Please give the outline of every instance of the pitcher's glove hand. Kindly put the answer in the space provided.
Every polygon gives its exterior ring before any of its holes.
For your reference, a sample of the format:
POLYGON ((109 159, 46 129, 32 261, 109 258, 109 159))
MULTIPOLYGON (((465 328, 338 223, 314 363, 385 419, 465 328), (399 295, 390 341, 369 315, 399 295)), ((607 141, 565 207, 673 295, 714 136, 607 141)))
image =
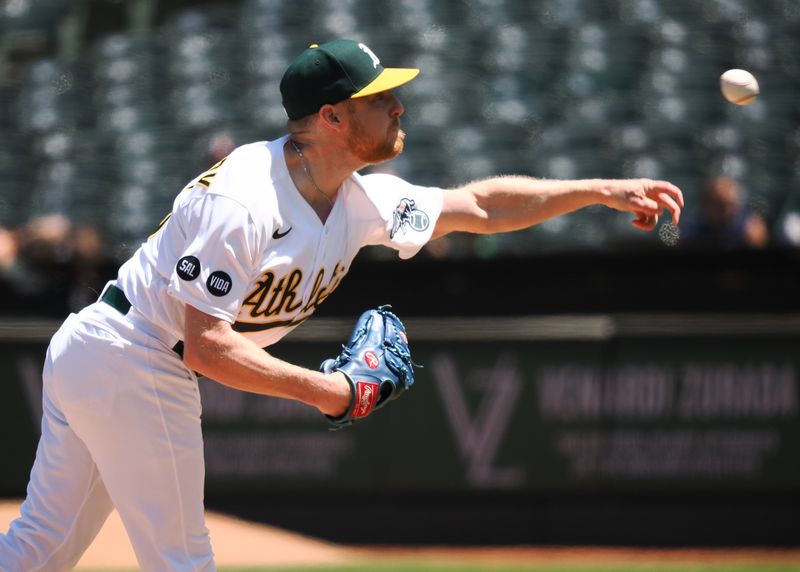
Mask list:
POLYGON ((351 384, 352 394, 350 405, 344 414, 338 417, 326 416, 334 430, 350 425, 356 420, 366 417, 373 411, 379 409, 405 392, 414 383, 414 373, 405 328, 397 316, 389 310, 390 306, 384 306, 364 312, 357 321, 350 338, 340 354, 334 359, 326 359, 319 368, 325 373, 342 372, 351 384))

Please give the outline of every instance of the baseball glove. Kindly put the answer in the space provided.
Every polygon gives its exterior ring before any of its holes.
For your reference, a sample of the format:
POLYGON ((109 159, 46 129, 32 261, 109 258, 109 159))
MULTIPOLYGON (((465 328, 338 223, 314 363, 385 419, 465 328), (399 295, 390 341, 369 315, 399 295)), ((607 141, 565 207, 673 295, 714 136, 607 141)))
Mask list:
POLYGON ((325 373, 342 372, 351 384, 352 394, 350 405, 344 414, 338 417, 326 416, 334 430, 347 426, 381 408, 404 393, 414 382, 414 373, 405 328, 397 316, 389 310, 390 306, 386 305, 368 310, 359 317, 349 340, 335 359, 326 359, 319 368, 325 373))

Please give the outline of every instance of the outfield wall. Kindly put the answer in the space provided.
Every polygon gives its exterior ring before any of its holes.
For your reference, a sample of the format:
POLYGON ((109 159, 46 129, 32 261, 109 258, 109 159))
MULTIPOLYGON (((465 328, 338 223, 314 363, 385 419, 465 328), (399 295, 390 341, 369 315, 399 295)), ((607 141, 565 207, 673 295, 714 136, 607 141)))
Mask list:
MULTIPOLYGON (((453 318, 407 317, 406 324, 419 370, 412 392, 357 426, 333 433, 318 412, 301 404, 237 392, 205 379, 200 382, 206 450, 208 503, 250 517, 339 540, 358 542, 467 542, 661 544, 799 544, 795 525, 800 487, 800 314, 681 315, 624 314, 453 318)), ((0 396, 0 415, 4 468, 0 476, 0 493, 22 495, 35 446, 40 405, 40 371, 46 342, 55 322, 22 320, 0 326, 0 363, 6 373, 0 396)), ((312 368, 335 351, 352 326, 350 318, 320 318, 307 322, 274 350, 274 354, 312 368)))

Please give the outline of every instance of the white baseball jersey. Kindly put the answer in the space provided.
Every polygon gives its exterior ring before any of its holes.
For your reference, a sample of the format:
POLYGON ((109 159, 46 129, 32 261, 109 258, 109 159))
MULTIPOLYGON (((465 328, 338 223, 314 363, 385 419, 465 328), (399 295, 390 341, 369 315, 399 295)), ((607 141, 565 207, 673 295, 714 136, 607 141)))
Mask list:
POLYGON ((387 175, 353 176, 343 183, 331 214, 324 225, 294 186, 283 158, 284 139, 241 146, 223 161, 191 182, 176 198, 171 216, 120 270, 117 283, 134 307, 126 311, 101 300, 70 316, 53 337, 44 363, 42 436, 21 515, 0 538, 0 568, 11 571, 72 569, 114 506, 120 512, 142 570, 216 571, 203 506, 204 469, 200 398, 195 377, 169 347, 183 337, 185 304, 232 323, 234 328, 263 347, 275 342, 308 316, 338 286, 359 249, 365 244, 383 244, 397 249, 402 257, 412 257, 430 237, 441 210, 442 190, 414 186, 387 175))
POLYGON ((183 338, 185 303, 233 324, 233 328, 263 348, 276 342, 313 313, 319 304, 339 285, 361 247, 380 243, 397 250, 401 258, 411 258, 430 238, 442 208, 442 189, 415 186, 397 177, 381 174, 352 176, 343 183, 329 217, 324 224, 295 187, 283 156, 287 136, 274 141, 253 143, 238 148, 225 159, 189 183, 175 199, 171 215, 161 228, 120 269, 117 282, 138 312, 175 339, 165 341, 171 344, 183 338))

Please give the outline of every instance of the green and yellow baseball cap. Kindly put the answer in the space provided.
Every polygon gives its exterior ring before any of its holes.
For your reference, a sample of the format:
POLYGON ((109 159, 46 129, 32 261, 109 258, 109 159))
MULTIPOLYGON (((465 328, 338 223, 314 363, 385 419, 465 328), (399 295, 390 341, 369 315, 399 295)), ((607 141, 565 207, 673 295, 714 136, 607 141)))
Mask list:
POLYGON ((319 45, 313 45, 301 53, 288 67, 280 83, 283 105, 290 119, 294 120, 316 112, 324 105, 337 103, 346 99, 367 96, 403 85, 418 75, 419 70, 410 68, 384 68, 375 54, 365 44, 345 39, 338 39, 319 45))

